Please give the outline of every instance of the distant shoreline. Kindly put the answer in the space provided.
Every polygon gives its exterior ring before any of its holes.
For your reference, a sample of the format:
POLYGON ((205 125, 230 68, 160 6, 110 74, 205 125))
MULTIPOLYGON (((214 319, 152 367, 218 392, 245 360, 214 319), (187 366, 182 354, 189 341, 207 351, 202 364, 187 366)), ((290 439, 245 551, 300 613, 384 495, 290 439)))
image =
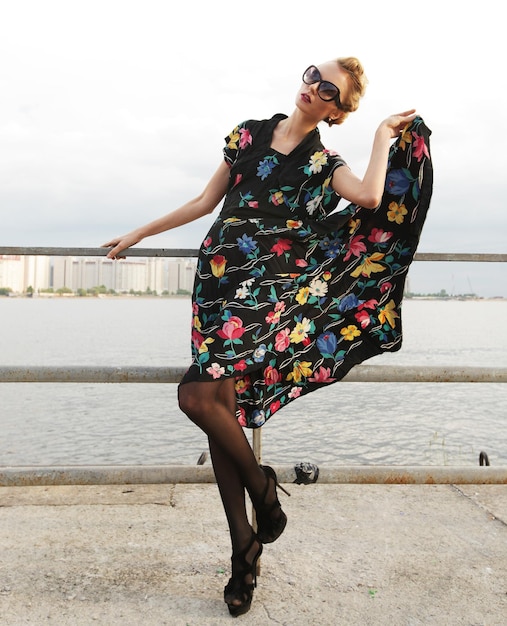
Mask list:
MULTIPOLYGON (((61 294, 53 293, 39 293, 37 294, 10 294, 0 295, 0 299, 16 299, 20 298, 27 299, 80 299, 84 300, 95 299, 148 299, 157 300, 164 299, 168 300, 175 299, 191 299, 191 294, 185 294, 158 295, 148 294, 130 294, 126 293, 118 294, 97 294, 81 295, 73 293, 65 293, 61 294)), ((404 301, 414 300, 421 301, 468 301, 472 302, 481 301, 503 301, 507 300, 507 296, 458 296, 420 295, 411 295, 409 296, 404 296, 404 301)))

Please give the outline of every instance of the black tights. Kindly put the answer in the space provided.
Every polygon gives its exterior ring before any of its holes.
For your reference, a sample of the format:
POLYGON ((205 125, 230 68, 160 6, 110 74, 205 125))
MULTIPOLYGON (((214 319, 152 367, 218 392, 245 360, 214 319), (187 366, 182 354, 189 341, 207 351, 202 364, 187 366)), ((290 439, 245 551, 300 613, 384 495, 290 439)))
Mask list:
POLYGON ((178 389, 179 406, 186 415, 207 434, 213 467, 229 527, 233 551, 236 553, 242 550, 251 538, 251 530, 246 511, 245 488, 253 501, 261 499, 266 483, 266 476, 260 468, 243 430, 236 418, 236 399, 233 379, 228 378, 221 381, 211 382, 190 382, 180 385, 178 389))

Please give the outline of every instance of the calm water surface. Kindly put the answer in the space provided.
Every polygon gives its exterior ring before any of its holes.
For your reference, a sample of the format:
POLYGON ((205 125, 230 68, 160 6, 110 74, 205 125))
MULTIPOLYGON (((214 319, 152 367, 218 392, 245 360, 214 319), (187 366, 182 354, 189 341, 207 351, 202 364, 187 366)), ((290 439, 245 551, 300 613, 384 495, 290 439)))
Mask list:
MULTIPOLYGON (((464 384, 338 383, 297 400, 272 418, 263 430, 263 459, 272 463, 310 462, 324 464, 478 465, 479 451, 486 450, 492 464, 507 464, 507 389, 505 384, 464 384)), ((16 384, 0 384, 0 465, 117 464, 194 463, 206 446, 206 438, 177 408, 175 385, 135 384, 16 384)), ((149 366, 186 365, 189 361, 190 300, 184 299, 106 298, 100 299, 42 299, 0 298, 0 365, 128 365, 149 366)), ((507 301, 405 301, 403 306, 404 344, 400 352, 371 359, 371 364, 507 367, 507 301)))

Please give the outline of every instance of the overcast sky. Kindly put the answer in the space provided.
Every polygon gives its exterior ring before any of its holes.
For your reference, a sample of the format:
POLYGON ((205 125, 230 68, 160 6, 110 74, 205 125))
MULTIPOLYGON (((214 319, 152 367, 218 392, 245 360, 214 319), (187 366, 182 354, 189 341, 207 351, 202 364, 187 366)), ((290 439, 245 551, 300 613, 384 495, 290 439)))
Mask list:
MULTIPOLYGON (((360 107, 341 127, 320 127, 324 143, 341 154, 359 176, 365 171, 375 127, 389 114, 415 107, 431 129, 435 180, 432 203, 419 248, 419 252, 506 252, 507 197, 505 28, 502 4, 496 0, 415 2, 379 0, 314 3, 292 0, 221 1, 119 0, 0 0, 0 246, 96 246, 157 217, 198 194, 221 161, 224 136, 241 120, 291 112, 304 68, 338 56, 355 55, 363 62, 370 84, 360 107)), ((409 270, 412 291, 446 290, 452 294, 473 291, 484 296, 507 295, 507 266, 499 264, 420 263, 409 270)), ((189 226, 142 241, 142 247, 198 247, 214 217, 206 217, 189 226)))

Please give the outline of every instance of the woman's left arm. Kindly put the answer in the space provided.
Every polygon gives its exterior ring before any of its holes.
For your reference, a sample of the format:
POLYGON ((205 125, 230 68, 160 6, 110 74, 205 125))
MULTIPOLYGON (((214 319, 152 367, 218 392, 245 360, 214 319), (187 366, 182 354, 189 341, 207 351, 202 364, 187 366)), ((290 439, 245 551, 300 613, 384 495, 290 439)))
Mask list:
POLYGON ((380 124, 375 134, 370 160, 363 179, 358 178, 348 167, 340 167, 335 170, 332 180, 332 186, 335 192, 348 201, 365 208, 376 208, 380 203, 384 189, 388 158, 391 139, 398 137, 406 125, 416 117, 415 108, 408 111, 390 116, 380 124))

